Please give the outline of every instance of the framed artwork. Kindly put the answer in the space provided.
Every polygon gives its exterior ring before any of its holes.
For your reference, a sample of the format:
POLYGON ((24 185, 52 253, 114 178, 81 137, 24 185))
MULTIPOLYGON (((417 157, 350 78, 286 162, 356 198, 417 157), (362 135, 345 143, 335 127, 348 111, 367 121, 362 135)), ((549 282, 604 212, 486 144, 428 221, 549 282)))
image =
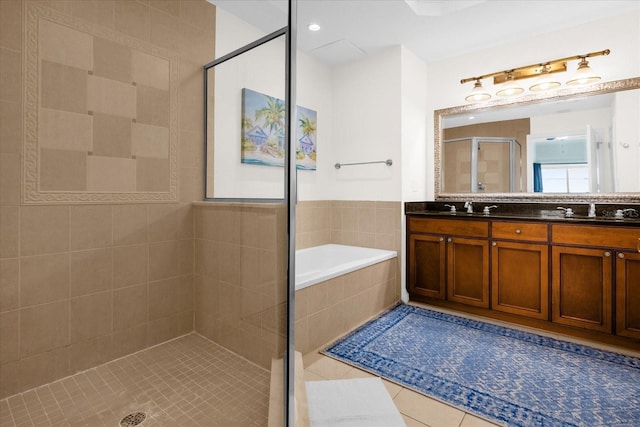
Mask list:
MULTIPOLYGON (((285 106, 284 101, 243 87, 242 92, 241 136, 241 163, 274 166, 284 166, 284 145, 285 106)), ((295 144, 296 168, 304 170, 316 170, 317 135, 317 112, 303 107, 297 106, 296 111, 296 140, 295 144)))

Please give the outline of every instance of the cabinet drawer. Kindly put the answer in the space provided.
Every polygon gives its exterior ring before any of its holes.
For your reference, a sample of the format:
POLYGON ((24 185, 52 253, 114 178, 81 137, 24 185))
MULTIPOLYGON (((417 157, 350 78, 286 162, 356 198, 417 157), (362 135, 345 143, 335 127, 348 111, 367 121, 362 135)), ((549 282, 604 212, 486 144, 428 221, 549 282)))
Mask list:
POLYGON ((589 246, 613 248, 622 248, 640 251, 640 228, 609 227, 605 226, 554 225, 553 225, 552 226, 552 243, 571 244, 585 246, 589 246))
POLYGON ((461 236, 478 237, 488 237, 488 221, 444 219, 430 219, 409 217, 409 232, 418 232, 461 236))
POLYGON ((502 222, 494 221, 492 224, 492 230, 491 234, 493 239, 504 239, 528 241, 539 242, 548 242, 548 227, 546 224, 534 223, 510 222, 502 222))

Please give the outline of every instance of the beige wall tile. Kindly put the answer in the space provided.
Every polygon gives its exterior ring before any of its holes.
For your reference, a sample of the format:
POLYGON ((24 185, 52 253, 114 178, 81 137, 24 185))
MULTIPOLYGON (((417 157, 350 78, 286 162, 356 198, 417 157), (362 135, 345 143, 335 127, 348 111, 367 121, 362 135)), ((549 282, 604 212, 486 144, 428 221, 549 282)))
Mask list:
POLYGON ((15 1, 2 1, 0 4, 0 46, 6 48, 18 51, 21 50, 22 34, 22 29, 21 25, 22 19, 22 3, 15 1))
POLYGON ((14 310, 9 312, 0 313, 0 344, 0 364, 5 364, 19 359, 19 324, 19 310, 14 310))
POLYGON ((132 82, 132 69, 131 58, 132 50, 128 47, 122 44, 101 38, 95 36, 94 41, 93 59, 94 63, 93 74, 97 76, 115 80, 129 84, 132 82))
POLYGON ((160 318, 149 322, 148 326, 147 341, 147 345, 154 345, 179 336, 180 330, 180 315, 175 315, 173 316, 160 318))
POLYGON ((104 292, 76 298, 70 299, 70 331, 71 343, 76 343, 93 337, 105 335, 111 332, 112 322, 112 292, 104 292))
POLYGON ((181 60, 180 64, 180 123, 181 129, 197 132, 202 132, 203 128, 204 108, 202 100, 202 65, 188 60, 181 60))
POLYGON ((194 311, 184 311, 179 314, 179 335, 189 334, 194 331, 194 311))
POLYGON ((180 15, 180 2, 172 0, 149 0, 150 6, 156 8, 174 16, 179 17, 180 15))
POLYGON ((149 41, 149 7, 142 3, 136 1, 124 0, 115 0, 114 17, 115 29, 131 36, 142 40, 149 41))
POLYGON ((93 155, 98 156, 131 158, 132 152, 132 124, 129 118, 97 113, 93 113, 93 155))
POLYGON ((138 157, 167 159, 169 156, 169 128, 149 125, 138 123, 132 123, 131 148, 132 154, 138 157))
POLYGON ((132 63, 132 81, 138 84, 162 90, 169 90, 169 77, 170 65, 169 61, 163 58, 135 50, 133 50, 131 59, 132 63))
POLYGON ((0 312, 17 309, 19 306, 19 259, 17 258, 0 260, 0 312))
POLYGON ((93 135, 92 126, 93 118, 85 112, 84 114, 40 108, 39 112, 38 121, 38 147, 78 151, 86 153, 93 150, 92 143, 93 135))
POLYGON ((136 158, 136 191, 169 191, 169 161, 165 159, 141 158, 136 158))
POLYGON ((41 66, 40 81, 41 107, 79 113, 87 113, 88 103, 88 91, 91 87, 87 88, 88 78, 87 71, 49 61, 41 60, 41 66))
POLYGON ((19 214, 20 208, 16 206, 0 206, 0 258, 7 258, 19 256, 19 214))
POLYGON ((93 37, 86 33, 55 23, 42 18, 39 22, 39 55, 40 59, 50 61, 56 63, 65 65, 87 71, 94 70, 94 46, 93 37))
POLYGON ((70 280, 70 296, 75 297, 104 291, 111 290, 112 286, 113 264, 112 248, 106 248, 104 249, 99 249, 76 252, 71 252, 69 255, 70 268, 69 272, 70 280))
POLYGON ((22 309, 20 315, 20 354, 21 358, 34 355, 65 346, 69 344, 69 300, 55 302, 22 309))
POLYGON ((113 289, 134 285, 137 284, 146 283, 148 278, 149 246, 145 244, 117 247, 113 248, 113 289))
POLYGON ((204 165, 203 160, 204 156, 203 141, 202 133, 197 131, 192 131, 182 130, 180 133, 180 159, 181 167, 194 168, 203 168, 204 165))
POLYGON ((100 25, 112 29, 114 28, 114 4, 113 0, 73 0, 71 9, 74 17, 80 18, 90 23, 100 25))
POLYGON ((182 275, 180 282, 180 312, 190 312, 194 310, 194 279, 193 275, 182 275))
POLYGON ((84 370, 90 369, 111 358, 111 336, 107 335, 84 340, 70 345, 68 349, 69 369, 69 373, 72 374, 84 370))
POLYGON ((180 178, 179 182, 180 186, 180 201, 188 203, 195 201, 202 201, 204 198, 204 183, 202 169, 200 168, 180 168, 180 178))
POLYGON ((149 321, 154 320, 174 315, 180 313, 180 294, 181 282, 180 277, 173 278, 149 283, 149 321))
POLYGON ((375 211, 375 232, 382 234, 392 234, 395 228, 396 216, 400 216, 400 213, 394 209, 378 208, 375 211))
POLYGON ((136 86, 97 76, 89 75, 87 79, 86 99, 87 109, 90 111, 103 113, 130 118, 136 118, 137 101, 136 94, 136 86))
POLYGON ((108 247, 112 245, 112 206, 70 206, 70 250, 79 250, 108 247))
POLYGON ((180 246, 179 241, 164 241, 166 242, 151 243, 149 246, 149 281, 155 281, 175 277, 180 275, 180 246))
POLYGON ((144 284, 115 290, 113 294, 113 311, 114 315, 113 322, 113 326, 114 332, 128 329, 146 323, 148 318, 148 285, 144 284))
POLYGON ((19 379, 19 390, 24 391, 30 389, 64 376, 68 375, 68 348, 59 348, 52 351, 39 354, 26 358, 20 360, 18 369, 19 379))
POLYGON ((148 237, 147 219, 148 217, 148 205, 113 205, 113 237, 115 246, 128 245, 148 242, 148 237))
POLYGON ((206 29, 210 30, 215 27, 216 14, 215 13, 215 6, 205 1, 199 0, 193 1, 180 1, 181 9, 181 15, 182 21, 198 27, 202 29, 206 29))
POLYGON ((196 274, 200 274, 211 277, 218 277, 220 268, 219 269, 220 260, 219 258, 220 248, 218 243, 206 240, 197 239, 194 243, 195 251, 195 264, 194 269, 196 274))
POLYGON ((10 362, 6 364, 0 364, 0 398, 11 396, 18 393, 19 388, 18 371, 18 362, 10 362))
POLYGON ((21 104, 7 101, 0 101, 0 153, 9 153, 18 154, 21 152, 22 142, 22 117, 21 104))
POLYGON ((215 33, 215 25, 208 29, 203 29, 187 24, 186 25, 183 19, 180 28, 180 54, 182 58, 188 59, 194 61, 200 61, 204 64, 214 59, 215 33))
POLYGON ((359 207, 358 210, 358 231, 366 233, 372 233, 376 232, 376 212, 375 208, 367 207, 359 207))
POLYGON ((21 61, 22 57, 21 53, 16 51, 0 48, 0 100, 8 101, 17 103, 21 103, 21 98, 22 78, 21 74, 22 70, 21 61))
POLYGON ((235 285, 240 285, 240 264, 241 254, 240 247, 241 246, 223 243, 220 246, 220 280, 235 285))
POLYGON ((20 154, 0 153, 0 205, 18 205, 20 201, 21 174, 20 154))
POLYGON ((176 51, 179 49, 180 41, 180 23, 179 19, 155 8, 151 8, 150 13, 150 39, 151 43, 172 51, 176 51))
POLYGON ((62 300, 69 298, 69 254, 63 253, 61 254, 55 254, 21 258, 20 263, 20 303, 22 307, 62 300))
POLYGON ((194 237, 194 209, 190 203, 181 204, 179 215, 180 227, 180 239, 189 239, 194 237))
POLYGON ((165 127, 169 127, 169 91, 158 89, 152 87, 141 85, 136 85, 137 95, 136 102, 137 112, 136 116, 137 122, 156 126, 165 127))
POLYGON ((154 242, 170 240, 178 240, 179 236, 179 210, 180 208, 178 204, 159 204, 157 205, 149 205, 148 215, 149 221, 149 238, 150 242, 154 242))
POLYGON ((86 187, 88 191, 127 192, 132 192, 136 191, 137 162, 133 159, 118 158, 99 156, 87 156, 87 182, 86 187))
POLYGON ((20 210, 20 249, 23 256, 69 251, 69 207, 65 206, 23 206, 20 210))
POLYGON ((87 188, 87 152, 54 149, 44 148, 40 148, 40 189, 46 191, 85 191, 87 188))
POLYGON ((115 358, 124 356, 140 350, 146 347, 147 333, 147 323, 135 327, 115 332, 112 337, 111 352, 111 356, 115 358))
POLYGON ((193 239, 181 239, 180 242, 180 253, 181 261, 180 274, 194 274, 194 243, 193 239))

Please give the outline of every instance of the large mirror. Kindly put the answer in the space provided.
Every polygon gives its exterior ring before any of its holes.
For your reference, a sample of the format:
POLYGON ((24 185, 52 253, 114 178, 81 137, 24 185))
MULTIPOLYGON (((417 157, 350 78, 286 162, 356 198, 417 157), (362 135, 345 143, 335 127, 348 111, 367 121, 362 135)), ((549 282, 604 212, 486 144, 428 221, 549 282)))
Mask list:
POLYGON ((547 94, 529 95, 512 100, 502 100, 484 104, 472 104, 435 111, 435 199, 462 200, 531 201, 537 199, 548 201, 592 201, 627 202, 640 200, 640 77, 592 85, 577 89, 567 89, 547 94))

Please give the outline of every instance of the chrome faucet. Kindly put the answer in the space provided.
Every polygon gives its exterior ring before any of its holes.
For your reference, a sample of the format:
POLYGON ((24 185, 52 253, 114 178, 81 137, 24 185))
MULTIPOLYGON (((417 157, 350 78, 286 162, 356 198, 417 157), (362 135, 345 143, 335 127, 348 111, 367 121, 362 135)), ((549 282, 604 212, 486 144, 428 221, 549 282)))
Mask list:
POLYGON ((588 216, 588 217, 592 218, 596 217, 596 208, 595 203, 590 203, 589 207, 588 216))
POLYGON ((456 213, 456 207, 457 206, 453 205, 446 204, 443 206, 451 208, 450 209, 451 214, 452 213, 456 213))
POLYGON ((557 209, 562 210, 564 210, 566 219, 567 218, 572 218, 574 215, 574 213, 572 209, 573 208, 557 207, 557 209))
POLYGON ((472 201, 466 201, 463 207, 467 209, 467 213, 473 213, 472 201))
POLYGON ((493 205, 489 206, 484 206, 483 210, 483 214, 485 215, 489 215, 490 213, 490 209, 497 208, 497 205, 493 205))

